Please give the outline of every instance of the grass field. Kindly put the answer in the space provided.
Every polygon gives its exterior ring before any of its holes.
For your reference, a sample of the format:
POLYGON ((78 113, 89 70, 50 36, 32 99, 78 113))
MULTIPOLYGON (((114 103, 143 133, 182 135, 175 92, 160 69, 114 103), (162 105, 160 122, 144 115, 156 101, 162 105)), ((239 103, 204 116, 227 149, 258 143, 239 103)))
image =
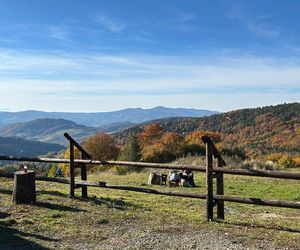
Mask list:
MULTIPOLYGON (((37 205, 16 205, 11 202, 12 194, 12 180, 2 178, 0 182, 0 248, 13 248, 14 246, 30 247, 35 246, 41 248, 74 248, 83 241, 88 242, 99 241, 107 239, 119 225, 126 223, 136 227, 143 226, 150 230, 163 231, 173 230, 177 228, 204 228, 213 232, 217 231, 228 235, 234 240, 250 246, 257 244, 261 241, 270 241, 276 246, 281 247, 300 248, 300 209, 291 209, 249 205, 225 202, 225 221, 205 222, 205 201, 203 200, 164 196, 159 196, 133 192, 93 188, 88 188, 89 196, 87 200, 69 198, 69 185, 45 182, 37 182, 37 205)), ((259 198, 300 201, 300 181, 284 180, 225 175, 224 179, 225 187, 225 194, 259 198)), ((121 176, 108 172, 89 175, 88 180, 104 181, 110 184, 119 184, 150 188, 147 184, 148 172, 136 173, 121 176)), ((191 188, 155 186, 151 187, 157 189, 205 193, 205 176, 199 173, 195 175, 197 187, 191 188)), ((80 196, 79 189, 76 196, 80 196)))

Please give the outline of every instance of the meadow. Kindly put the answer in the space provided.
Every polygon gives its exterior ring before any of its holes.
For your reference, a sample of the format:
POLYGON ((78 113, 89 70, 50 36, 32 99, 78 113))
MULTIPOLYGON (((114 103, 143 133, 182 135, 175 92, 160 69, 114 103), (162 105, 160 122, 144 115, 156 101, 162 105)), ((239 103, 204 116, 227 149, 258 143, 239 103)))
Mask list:
MULTIPOLYGON (((101 245, 110 240, 112 236, 123 239, 131 229, 146 228, 150 232, 160 232, 166 234, 187 229, 192 230, 204 230, 229 237, 232 242, 237 242, 249 247, 258 247, 264 244, 270 244, 276 247, 286 247, 297 249, 300 244, 300 210, 294 209, 280 208, 225 202, 225 221, 206 222, 205 215, 205 200, 164 196, 98 188, 88 188, 89 198, 84 200, 80 199, 80 190, 76 191, 77 198, 73 199, 69 198, 69 185, 38 181, 36 185, 37 191, 37 203, 33 205, 18 205, 11 203, 13 180, 2 178, 0 182, 0 232, 1 236, 0 248, 10 249, 17 246, 23 249, 34 247, 43 249, 54 248, 67 249, 80 248, 83 243, 90 248, 101 245)), ((224 175, 225 194, 259 198, 300 201, 300 181, 271 179, 255 177, 235 176, 224 175)), ((126 175, 117 175, 111 171, 94 173, 88 176, 88 180, 104 181, 110 184, 125 185, 177 191, 205 193, 205 176, 201 173, 195 173, 196 188, 186 188, 180 187, 172 188, 165 186, 149 186, 147 182, 149 170, 138 173, 130 173, 126 175)))

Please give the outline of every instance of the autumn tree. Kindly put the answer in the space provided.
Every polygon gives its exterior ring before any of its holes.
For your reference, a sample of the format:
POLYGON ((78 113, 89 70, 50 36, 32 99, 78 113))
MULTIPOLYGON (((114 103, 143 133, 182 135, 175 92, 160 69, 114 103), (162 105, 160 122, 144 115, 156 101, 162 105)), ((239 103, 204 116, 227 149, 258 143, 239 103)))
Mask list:
POLYGON ((172 132, 168 132, 164 134, 161 139, 161 142, 165 149, 166 150, 173 154, 174 156, 178 156, 182 154, 183 152, 183 148, 185 144, 185 141, 183 136, 177 133, 172 132))
POLYGON ((163 145, 162 143, 154 143, 156 144, 151 144, 143 148, 142 153, 142 160, 148 162, 169 162, 175 159, 174 155, 167 150, 163 145))
POLYGON ((48 177, 55 177, 56 175, 56 173, 58 166, 54 164, 52 164, 47 174, 48 177))
POLYGON ((142 147, 144 147, 151 144, 158 143, 160 140, 164 132, 162 126, 158 123, 152 123, 148 125, 147 125, 144 130, 140 135, 139 133, 139 141, 142 147))
POLYGON ((146 161, 154 162, 158 162, 160 161, 158 156, 159 152, 162 152, 163 148, 163 146, 161 142, 161 139, 164 133, 162 126, 158 123, 151 123, 145 127, 143 132, 139 134, 138 138, 141 146, 141 160, 146 161))
POLYGON ((183 136, 177 133, 172 132, 168 132, 164 133, 162 126, 158 123, 153 123, 146 126, 144 130, 139 136, 139 141, 141 145, 141 153, 143 161, 156 162, 169 162, 175 159, 182 154, 184 145, 185 145, 185 141, 183 136))
POLYGON ((217 143, 221 141, 221 134, 217 132, 204 131, 200 130, 196 130, 191 133, 187 134, 185 138, 188 143, 191 144, 202 144, 201 137, 203 136, 207 136, 211 138, 214 143, 217 143))
MULTIPOLYGON (((62 163, 57 165, 59 166, 57 167, 60 167, 62 171, 64 177, 65 176, 69 176, 70 174, 70 168, 68 163, 62 163)), ((75 146, 74 148, 74 159, 80 159, 80 154, 77 148, 75 146)), ((68 147, 64 153, 64 159, 70 159, 70 148, 68 147)), ((78 172, 78 169, 76 169, 75 172, 78 172)), ((52 174, 51 172, 50 174, 52 174)))
POLYGON ((119 152, 119 148, 116 144, 115 140, 109 135, 104 133, 98 133, 88 138, 84 143, 84 147, 87 151, 92 157, 92 159, 97 160, 113 160, 117 159, 119 152))

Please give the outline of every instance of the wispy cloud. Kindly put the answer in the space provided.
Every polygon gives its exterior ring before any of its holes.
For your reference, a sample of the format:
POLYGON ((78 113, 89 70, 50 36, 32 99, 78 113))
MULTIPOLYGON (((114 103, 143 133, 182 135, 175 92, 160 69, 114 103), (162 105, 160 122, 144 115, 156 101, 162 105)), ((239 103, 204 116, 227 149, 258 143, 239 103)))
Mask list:
POLYGON ((15 39, 0 38, 0 43, 15 44, 19 42, 15 39))
POLYGON ((100 24, 105 28, 111 31, 112 32, 120 32, 127 28, 127 24, 119 21, 114 20, 113 18, 109 17, 106 15, 102 14, 98 14, 96 17, 96 21, 100 24))
POLYGON ((281 33, 279 29, 276 25, 272 24, 270 20, 272 16, 270 15, 254 15, 240 8, 236 7, 228 14, 228 17, 233 20, 238 21, 247 29, 252 33, 260 37, 272 39, 279 37, 281 33))
POLYGON ((185 32, 194 30, 193 22, 197 17, 195 13, 184 11, 175 11, 177 12, 172 12, 170 16, 164 19, 157 20, 151 21, 153 22, 151 23, 160 28, 164 28, 165 29, 181 31, 185 32))
MULTIPOLYGON (((0 106, 25 108, 24 104, 30 108, 30 103, 37 105, 39 100, 43 106, 46 99, 49 106, 46 110, 59 108, 58 103, 67 110, 91 110, 91 106, 95 111, 103 108, 102 103, 106 100, 112 108, 121 108, 121 105, 130 106, 151 106, 154 101, 150 99, 161 100, 156 104, 167 105, 173 105, 176 99, 179 106, 180 100, 184 98, 186 104, 182 106, 201 107, 195 103, 205 100, 217 110, 228 108, 228 101, 240 99, 248 95, 254 105, 273 100, 270 105, 277 100, 288 101, 299 99, 300 89, 300 60, 289 58, 284 59, 272 57, 265 58, 244 55, 222 54, 218 53, 217 58, 210 55, 202 55, 170 56, 139 54, 124 55, 102 54, 71 54, 51 52, 0 50, 0 106), (82 107, 66 107, 62 100, 72 100, 81 103, 82 107), (219 109, 208 99, 211 95, 219 105, 219 109), (16 96, 18 100, 7 100, 10 95, 16 96), (143 105, 139 104, 138 99, 143 105)), ((36 106, 41 109, 46 107, 36 106)))
POLYGON ((67 28, 60 26, 49 26, 49 37, 52 38, 59 40, 63 42, 72 42, 71 35, 67 28))

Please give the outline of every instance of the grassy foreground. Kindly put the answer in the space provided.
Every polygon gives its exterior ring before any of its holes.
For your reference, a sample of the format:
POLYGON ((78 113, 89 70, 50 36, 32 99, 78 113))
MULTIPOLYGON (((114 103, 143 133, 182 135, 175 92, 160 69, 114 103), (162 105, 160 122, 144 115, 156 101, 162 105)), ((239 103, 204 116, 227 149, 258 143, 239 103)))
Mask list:
MULTIPOLYGON (((125 191, 111 190, 96 188, 88 188, 89 198, 85 200, 69 198, 69 185, 45 182, 37 182, 37 203, 33 205, 16 205, 11 202, 12 194, 12 180, 2 178, 0 182, 0 249, 7 249, 19 247, 25 249, 34 246, 41 249, 54 248, 61 248, 65 249, 78 248, 81 242, 100 242, 107 239, 119 225, 126 223, 136 227, 142 226, 152 230, 163 232, 188 227, 201 228, 226 234, 234 240, 250 246, 255 246, 261 241, 269 241, 276 246, 281 247, 298 248, 300 244, 300 211, 296 209, 277 208, 225 202, 225 222, 216 221, 207 223, 205 219, 205 200, 152 195, 125 191)), ((300 201, 300 182, 296 181, 224 175, 225 194, 246 197, 300 201)), ((205 187, 205 178, 203 174, 196 174, 196 183, 199 187, 193 189, 180 187, 174 188, 147 185, 148 172, 140 173, 134 173, 122 176, 115 175, 109 172, 88 175, 89 180, 105 181, 110 184, 128 185, 178 191, 204 193, 205 187)), ((79 189, 76 195, 80 195, 79 189)))

